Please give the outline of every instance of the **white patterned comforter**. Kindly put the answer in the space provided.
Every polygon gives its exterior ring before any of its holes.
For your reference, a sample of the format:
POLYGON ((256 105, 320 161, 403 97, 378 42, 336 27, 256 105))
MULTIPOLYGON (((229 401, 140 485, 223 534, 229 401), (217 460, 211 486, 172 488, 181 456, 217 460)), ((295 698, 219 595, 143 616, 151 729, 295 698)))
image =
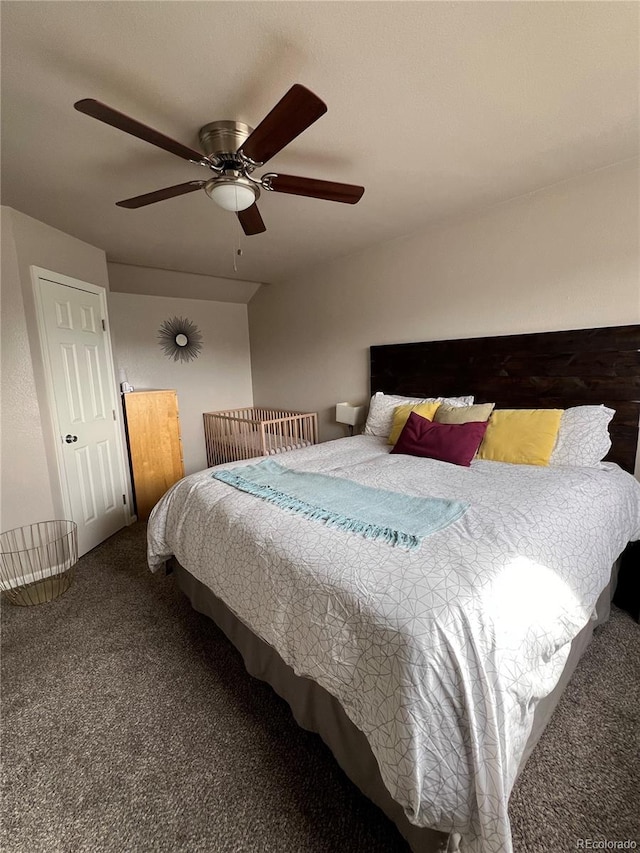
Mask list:
POLYGON ((348 716, 367 737, 388 790, 414 824, 463 834, 463 849, 488 853, 511 853, 507 804, 538 699, 553 690, 565 663, 571 641, 590 619, 598 596, 608 582, 611 566, 629 540, 640 538, 640 483, 613 464, 597 468, 546 468, 477 461, 470 468, 394 454, 380 437, 356 436, 289 453, 281 461, 292 469, 322 472, 383 489, 467 501, 469 508, 459 521, 425 539, 418 549, 408 551, 309 521, 213 479, 210 468, 178 482, 155 507, 149 523, 148 559, 155 570, 172 554, 278 653, 297 674, 311 678, 339 699, 348 716))

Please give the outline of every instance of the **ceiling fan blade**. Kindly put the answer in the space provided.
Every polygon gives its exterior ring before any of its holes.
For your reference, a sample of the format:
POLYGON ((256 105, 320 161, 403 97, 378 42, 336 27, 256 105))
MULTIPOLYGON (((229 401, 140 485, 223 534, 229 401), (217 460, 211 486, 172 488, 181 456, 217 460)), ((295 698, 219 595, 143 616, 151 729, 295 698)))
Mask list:
POLYGON ((355 204, 360 200, 364 192, 365 187, 304 177, 276 174, 264 176, 267 183, 267 187, 276 192, 280 192, 350 204, 355 204))
POLYGON ((259 211, 256 202, 248 208, 237 212, 237 216, 243 229, 244 233, 248 236, 254 235, 266 231, 266 227, 259 211))
POLYGON ((116 202, 116 205, 122 207, 129 209, 134 209, 170 198, 195 191, 203 187, 206 181, 192 181, 162 189, 139 196, 116 202))
POLYGON ((200 163, 206 159, 203 154, 180 143, 94 99, 83 99, 74 104, 75 109, 89 116, 101 121, 191 162, 200 163))
POLYGON ((252 132, 241 147, 242 153, 256 163, 264 164, 319 118, 328 110, 326 104, 305 87, 295 83, 291 88, 252 132))

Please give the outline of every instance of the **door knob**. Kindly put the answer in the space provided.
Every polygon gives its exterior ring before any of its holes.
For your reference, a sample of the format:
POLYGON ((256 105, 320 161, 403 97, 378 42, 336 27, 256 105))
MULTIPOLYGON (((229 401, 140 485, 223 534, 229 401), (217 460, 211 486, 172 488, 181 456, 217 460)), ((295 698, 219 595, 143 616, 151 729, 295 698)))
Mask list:
POLYGON ((66 443, 70 443, 77 442, 79 436, 75 435, 67 434, 64 439, 66 443))

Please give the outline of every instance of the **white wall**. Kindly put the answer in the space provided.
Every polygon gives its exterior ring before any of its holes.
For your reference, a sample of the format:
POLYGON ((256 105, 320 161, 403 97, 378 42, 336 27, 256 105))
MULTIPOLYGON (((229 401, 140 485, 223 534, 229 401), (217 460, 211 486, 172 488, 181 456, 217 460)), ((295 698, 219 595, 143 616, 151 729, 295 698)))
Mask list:
POLYGON ((206 458, 203 428, 203 412, 252 405, 252 389, 247 311, 247 305, 200 300, 112 292, 108 296, 112 339, 117 370, 124 369, 128 380, 136 389, 168 388, 177 390, 186 474, 206 468, 206 458), (161 323, 176 316, 193 321, 203 336, 203 346, 198 358, 187 363, 175 362, 167 357, 159 345, 157 336, 161 323))
POLYGON ((345 432, 332 422, 336 401, 367 402, 369 377, 368 346, 378 344, 617 325, 640 322, 640 304, 638 163, 634 160, 551 187, 495 207, 461 221, 410 235, 307 271, 258 291, 249 305, 253 384, 255 405, 320 411, 321 439, 340 437, 345 432))
POLYGON ((1 351, 1 371, 0 508, 0 529, 5 530, 26 524, 62 516, 63 508, 55 455, 54 437, 46 407, 43 368, 37 329, 30 269, 33 265, 108 288, 105 252, 10 208, 3 207, 2 212, 1 351))

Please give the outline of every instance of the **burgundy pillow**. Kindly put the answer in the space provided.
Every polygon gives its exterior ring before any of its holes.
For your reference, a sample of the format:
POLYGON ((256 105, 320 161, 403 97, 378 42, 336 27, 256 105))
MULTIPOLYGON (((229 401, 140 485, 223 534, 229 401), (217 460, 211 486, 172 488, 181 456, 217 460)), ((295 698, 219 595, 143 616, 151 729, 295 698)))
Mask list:
POLYGON ((443 424, 431 421, 412 411, 397 441, 391 452, 430 458, 468 467, 483 439, 488 422, 470 422, 462 424, 443 424))

